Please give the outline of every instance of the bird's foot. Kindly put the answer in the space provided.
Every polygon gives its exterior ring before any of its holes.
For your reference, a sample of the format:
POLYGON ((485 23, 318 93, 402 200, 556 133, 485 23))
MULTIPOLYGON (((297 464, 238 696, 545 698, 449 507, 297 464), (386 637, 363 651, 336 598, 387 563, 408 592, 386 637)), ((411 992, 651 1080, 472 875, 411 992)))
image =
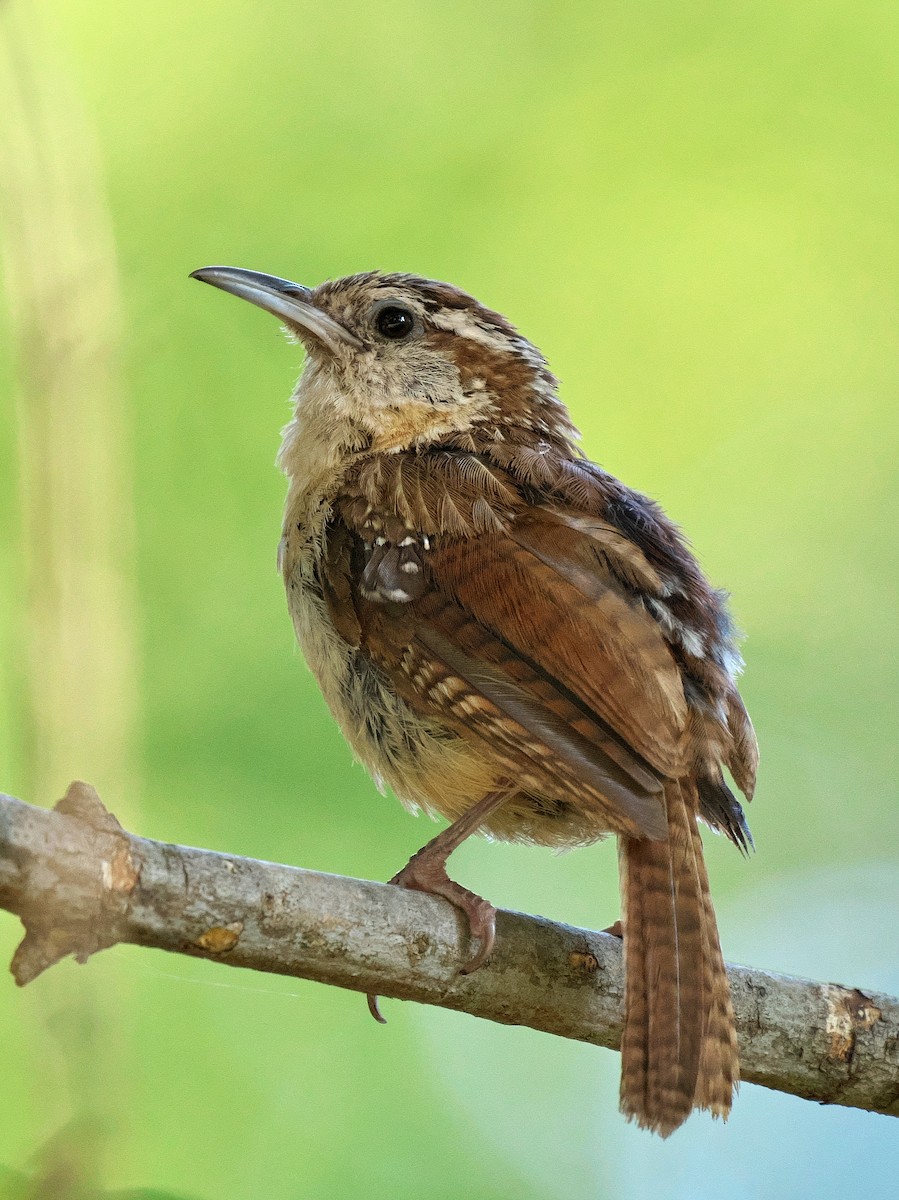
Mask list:
MULTIPOLYGON (((467 919, 471 936, 480 943, 476 952, 460 969, 460 974, 469 975, 479 969, 489 957, 494 947, 496 909, 490 902, 478 896, 449 878, 446 869, 446 855, 427 853, 431 847, 427 846, 410 860, 408 864, 390 880, 390 884, 443 897, 464 914, 467 919)), ((377 996, 370 993, 367 997, 370 1014, 380 1023, 386 1023, 379 1009, 377 996)))

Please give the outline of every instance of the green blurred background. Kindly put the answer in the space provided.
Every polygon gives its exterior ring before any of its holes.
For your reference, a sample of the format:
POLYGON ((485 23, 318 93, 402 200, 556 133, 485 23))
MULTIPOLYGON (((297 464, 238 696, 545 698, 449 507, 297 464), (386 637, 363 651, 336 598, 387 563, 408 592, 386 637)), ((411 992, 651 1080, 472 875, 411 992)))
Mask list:
MULTIPOLYGON (((899 988, 896 775, 899 182, 899 7, 874 0, 781 2, 361 3, 10 1, 0 4, 0 137, 5 299, 0 317, 0 789, 46 805, 82 775, 136 833, 338 872, 387 879, 434 830, 376 793, 343 744, 295 647, 274 562, 284 484, 272 464, 300 357, 266 316, 187 281, 191 268, 225 261, 307 281, 380 266, 450 279, 510 316, 549 356, 593 458, 662 501, 687 530, 712 578, 730 588, 746 640, 745 696, 759 730, 763 767, 751 818, 759 853, 749 862, 707 838, 725 953, 731 960, 883 990, 899 988)), ((727 1127, 697 1117, 666 1144, 625 1126, 617 1114, 617 1055, 453 1014, 386 1002, 388 1028, 375 1027, 358 995, 120 947, 80 967, 65 962, 22 993, 0 978, 0 1195, 66 1197, 94 1187, 130 1195, 283 1200, 317 1197, 542 1198, 892 1196, 897 1126, 885 1117, 815 1106, 746 1085, 727 1127)), ((471 842, 455 858, 455 874, 500 904, 600 928, 618 915, 614 849, 608 845, 558 857, 542 851, 471 842)), ((21 928, 0 913, 0 959, 8 962, 21 928)))

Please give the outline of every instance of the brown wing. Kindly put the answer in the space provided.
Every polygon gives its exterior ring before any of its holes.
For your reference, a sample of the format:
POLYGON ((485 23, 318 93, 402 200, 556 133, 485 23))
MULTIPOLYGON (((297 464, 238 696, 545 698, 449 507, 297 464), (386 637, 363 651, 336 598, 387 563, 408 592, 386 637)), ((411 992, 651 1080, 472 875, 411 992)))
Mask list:
POLYGON ((609 555, 630 557, 628 570, 648 583, 654 569, 602 521, 569 520, 566 514, 523 504, 514 486, 472 459, 454 476, 409 458, 379 465, 377 494, 349 494, 337 505, 341 518, 329 538, 324 590, 339 628, 358 629, 358 641, 415 711, 439 719, 460 736, 476 740, 504 772, 519 785, 579 805, 594 828, 657 838, 666 836, 663 780, 684 774, 687 709, 677 665, 658 626, 609 565, 609 555), (454 513, 455 537, 438 534, 439 514, 454 513), (353 620, 340 598, 352 591, 353 620), (392 472, 392 487, 385 487, 385 474, 392 472), (396 473, 403 482, 397 502, 396 473))
POLYGON ((474 617, 549 675, 593 715, 600 717, 634 754, 664 776, 677 776, 683 772, 684 750, 682 738, 687 712, 679 670, 659 627, 641 604, 622 593, 589 535, 556 519, 552 512, 533 508, 509 524, 508 533, 451 543, 436 552, 431 572, 434 583, 464 606, 474 617))

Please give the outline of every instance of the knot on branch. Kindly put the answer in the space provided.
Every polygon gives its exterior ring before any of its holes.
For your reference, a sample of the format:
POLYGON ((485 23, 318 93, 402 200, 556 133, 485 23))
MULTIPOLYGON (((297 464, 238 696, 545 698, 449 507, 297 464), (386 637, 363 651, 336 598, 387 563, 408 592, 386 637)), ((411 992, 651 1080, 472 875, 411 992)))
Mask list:
POLYGON ((882 1017, 881 1010, 863 993, 857 989, 849 989, 835 985, 824 985, 823 991, 827 1009, 825 1029, 828 1036, 828 1057, 834 1061, 851 1065, 854 1055, 859 1034, 870 1031, 882 1017))
POLYGON ((75 824, 66 853, 35 863, 22 864, 22 877, 26 884, 18 896, 16 910, 25 928, 25 935, 14 955, 10 968, 17 984, 23 986, 70 953, 81 963, 93 954, 120 941, 131 895, 139 880, 139 867, 134 861, 130 840, 117 819, 105 808, 93 786, 75 780, 53 810, 75 824))

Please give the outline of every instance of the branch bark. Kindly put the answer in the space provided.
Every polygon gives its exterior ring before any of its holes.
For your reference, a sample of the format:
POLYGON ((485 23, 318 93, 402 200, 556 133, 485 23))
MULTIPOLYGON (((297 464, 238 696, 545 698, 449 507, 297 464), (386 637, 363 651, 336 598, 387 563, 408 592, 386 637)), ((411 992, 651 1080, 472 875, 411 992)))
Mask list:
MULTIPOLYGON (((457 972, 466 954, 465 933, 453 909, 440 899, 383 885, 139 838, 124 831, 89 785, 75 782, 52 812, 0 794, 0 906, 18 915, 27 930, 10 968, 21 986, 70 953, 81 962, 100 949, 124 942, 220 961, 228 965, 305 978, 345 988, 446 1007, 505 1024, 516 1024, 614 1049, 619 1048, 623 983, 620 941, 614 937, 511 912, 498 913, 496 949, 487 967, 467 978, 457 972)), ((899 998, 729 965, 744 1080, 813 1100, 899 1116, 899 998)))

